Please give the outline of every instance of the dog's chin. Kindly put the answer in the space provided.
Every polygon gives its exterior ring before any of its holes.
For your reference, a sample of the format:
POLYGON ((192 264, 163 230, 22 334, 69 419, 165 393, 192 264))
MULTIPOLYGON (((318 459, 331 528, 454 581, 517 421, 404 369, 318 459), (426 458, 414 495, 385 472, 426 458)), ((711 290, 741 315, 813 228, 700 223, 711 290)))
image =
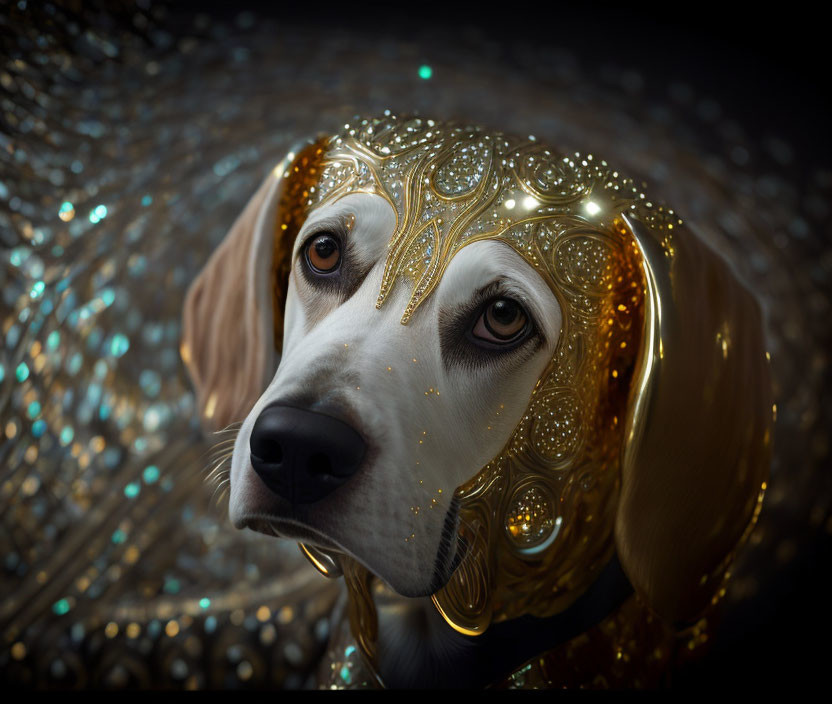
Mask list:
POLYGON ((234 523, 236 528, 249 529, 273 537, 287 539, 338 553, 348 553, 345 549, 323 533, 301 522, 281 517, 265 514, 250 514, 242 517, 234 523))
POLYGON ((459 565, 464 555, 464 550, 456 550, 444 559, 437 560, 431 581, 420 587, 409 583, 401 583, 395 577, 381 574, 368 565, 366 560, 355 554, 321 531, 299 521, 263 513, 255 513, 242 516, 233 523, 237 529, 248 529, 272 537, 290 540, 327 551, 336 562, 340 562, 340 556, 347 555, 363 565, 395 592, 404 597, 413 598, 429 597, 447 584, 453 573, 459 565))

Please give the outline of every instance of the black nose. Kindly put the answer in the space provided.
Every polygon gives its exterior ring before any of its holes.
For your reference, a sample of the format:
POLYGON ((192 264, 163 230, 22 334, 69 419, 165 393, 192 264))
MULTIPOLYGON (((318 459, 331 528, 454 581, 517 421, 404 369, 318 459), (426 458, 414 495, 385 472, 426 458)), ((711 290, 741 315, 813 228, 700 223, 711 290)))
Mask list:
POLYGON ((343 421, 317 412, 281 405, 273 405, 265 408, 255 422, 250 438, 251 463, 254 469, 270 490, 294 504, 308 504, 318 501, 346 482, 357 471, 367 447, 358 432, 343 421))

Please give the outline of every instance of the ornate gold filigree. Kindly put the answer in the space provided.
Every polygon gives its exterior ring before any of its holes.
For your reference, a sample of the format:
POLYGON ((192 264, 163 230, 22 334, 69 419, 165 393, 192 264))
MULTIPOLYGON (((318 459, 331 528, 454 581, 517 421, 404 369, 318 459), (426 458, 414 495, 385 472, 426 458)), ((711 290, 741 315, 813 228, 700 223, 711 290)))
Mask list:
MULTIPOLYGON (((454 255, 473 242, 488 239, 507 243, 537 270, 555 294, 564 316, 556 351, 534 389, 526 411, 502 451, 456 492, 461 518, 460 534, 468 548, 455 574, 432 599, 449 624, 465 634, 481 634, 491 622, 528 614, 546 618, 567 608, 592 582, 613 553, 623 456, 631 473, 648 450, 639 445, 646 409, 657 398, 665 402, 684 372, 668 363, 662 367, 661 298, 679 306, 698 291, 692 283, 674 290, 674 276, 722 270, 688 234, 677 242, 684 225, 674 212, 650 201, 634 182, 591 154, 562 154, 530 137, 512 137, 478 127, 389 115, 355 122, 324 143, 318 184, 308 189, 307 209, 358 191, 382 195, 396 211, 396 227, 390 242, 377 304, 381 308, 399 279, 409 280, 413 289, 400 319, 404 325, 435 287, 454 255), (651 380, 660 371, 669 379, 658 396, 652 393, 651 380), (675 266, 679 247, 686 252, 682 268, 675 266), (669 284, 654 279, 660 273, 669 284)), ((732 490, 746 497, 765 471, 769 448, 768 431, 762 444, 767 373, 755 362, 752 370, 762 387, 744 448, 752 467, 732 490)), ((374 615, 366 571, 350 559, 345 575, 353 600, 352 621, 363 652, 372 660, 374 615)), ((725 541, 713 544, 703 584, 722 579, 730 561, 723 543, 732 545, 759 509, 757 494, 730 523, 725 541)), ((736 308, 754 309, 745 292, 726 278, 718 284, 738 301, 736 308)), ((698 354, 712 323, 706 320, 687 354, 698 354)), ((746 356, 757 345, 756 318, 748 324, 746 356)), ((652 598, 661 591, 653 582, 635 585, 652 598)), ((722 367, 704 365, 702 374, 719 374, 722 367)), ((624 544, 625 556, 635 564, 631 545, 624 544)))
POLYGON ((298 148, 298 154, 291 153, 275 169, 284 181, 280 203, 278 209, 280 216, 275 224, 277 230, 274 238, 273 253, 272 290, 274 294, 273 316, 275 348, 278 353, 282 351, 284 314, 287 290, 292 260, 290 255, 296 238, 308 214, 307 203, 319 180, 325 140, 321 139, 298 148))
MULTIPOLYGON (((371 192, 384 196, 397 212, 396 230, 392 236, 377 305, 381 307, 399 277, 409 280, 414 287, 401 319, 404 325, 439 281, 450 260, 464 246, 483 239, 497 239, 510 245, 535 266, 557 295, 565 313, 564 330, 555 356, 535 389, 528 409, 504 451, 458 492, 468 553, 449 584, 434 597, 437 607, 454 627, 466 633, 481 633, 491 621, 529 612, 543 617, 557 611, 576 598, 610 556, 621 427, 640 326, 640 277, 635 250, 618 214, 629 208, 646 209, 634 184, 591 155, 560 156, 533 138, 513 138, 474 127, 387 116, 349 126, 330 140, 324 156, 321 183, 306 205, 319 205, 352 192, 371 192), (527 521, 516 522, 516 509, 535 499, 546 517, 535 529, 527 521), (579 526, 593 520, 597 545, 586 545, 579 526), (511 528, 519 535, 535 531, 537 540, 517 540, 511 528), (597 418, 608 419, 598 428, 597 418)), ((672 226, 680 221, 670 212, 661 211, 657 219, 672 226)))

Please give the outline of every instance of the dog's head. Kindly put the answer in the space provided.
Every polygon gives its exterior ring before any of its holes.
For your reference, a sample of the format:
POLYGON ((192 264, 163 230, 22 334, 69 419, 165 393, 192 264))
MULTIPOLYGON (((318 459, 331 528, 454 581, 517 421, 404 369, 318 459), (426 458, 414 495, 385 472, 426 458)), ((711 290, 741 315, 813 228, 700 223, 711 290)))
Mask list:
POLYGON ((616 551, 636 591, 659 613, 672 621, 693 617, 717 592, 737 545, 756 515, 769 462, 771 395, 758 306, 724 263, 692 235, 673 212, 651 202, 634 183, 592 155, 563 154, 542 144, 473 127, 388 116, 348 124, 340 134, 300 146, 271 172, 189 291, 185 309, 183 355, 194 380, 204 423, 217 428, 241 419, 230 470, 232 522, 299 540, 318 562, 345 554, 405 596, 431 595, 448 622, 465 633, 479 633, 495 618, 554 614, 575 600, 616 551))

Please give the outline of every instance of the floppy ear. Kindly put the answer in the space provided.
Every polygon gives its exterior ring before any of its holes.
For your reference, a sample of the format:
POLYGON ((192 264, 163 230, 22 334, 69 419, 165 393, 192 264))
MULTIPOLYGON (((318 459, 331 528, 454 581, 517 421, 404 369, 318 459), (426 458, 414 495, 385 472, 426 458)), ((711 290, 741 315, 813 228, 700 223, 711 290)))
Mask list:
POLYGON ((645 320, 641 356, 635 376, 625 434, 620 502, 615 531, 617 548, 624 569, 637 592, 663 617, 676 623, 694 619, 718 593, 735 550, 750 530, 759 508, 769 468, 772 421, 772 392, 759 305, 722 260, 689 232, 656 233, 628 215, 626 219, 641 252, 645 282, 645 320))
POLYGON ((317 161, 322 151, 318 140, 292 152, 270 172, 187 292, 184 308, 181 353, 195 388, 201 421, 208 428, 222 428, 245 417, 268 384, 278 362, 282 345, 283 317, 293 243, 305 217, 306 185, 317 177, 317 161))

